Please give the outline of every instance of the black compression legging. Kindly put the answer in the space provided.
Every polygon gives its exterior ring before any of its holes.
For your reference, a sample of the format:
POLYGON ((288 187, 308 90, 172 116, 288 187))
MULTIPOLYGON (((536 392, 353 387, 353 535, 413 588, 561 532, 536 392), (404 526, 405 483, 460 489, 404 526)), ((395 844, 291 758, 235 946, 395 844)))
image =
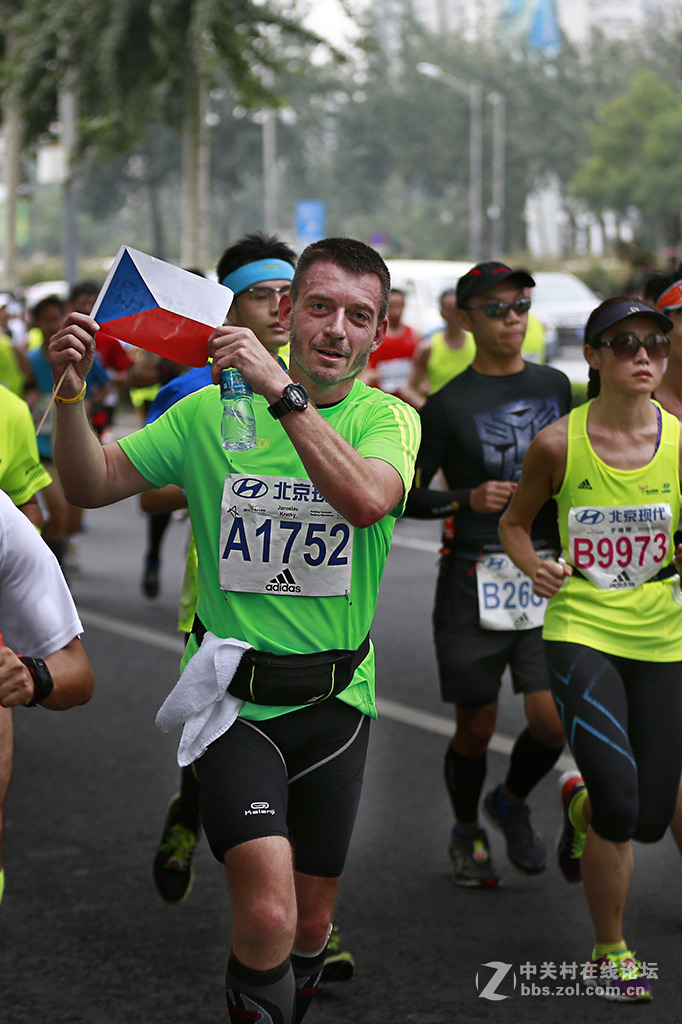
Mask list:
POLYGON ((631 838, 653 843, 662 837, 673 815, 682 766, 682 663, 643 662, 601 653, 583 645, 546 640, 546 650, 552 689, 572 753, 587 785, 592 811, 592 827, 601 838, 623 843, 631 838))

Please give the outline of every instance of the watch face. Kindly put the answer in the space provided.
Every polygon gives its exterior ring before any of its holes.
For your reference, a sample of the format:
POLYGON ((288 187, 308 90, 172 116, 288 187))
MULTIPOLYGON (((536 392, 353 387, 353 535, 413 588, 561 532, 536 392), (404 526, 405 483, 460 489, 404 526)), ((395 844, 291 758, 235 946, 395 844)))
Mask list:
POLYGON ((308 402, 308 395, 304 388, 300 385, 293 384, 287 387, 285 394, 295 409, 306 409, 308 402))
POLYGON ((287 385, 282 395, 278 400, 268 407, 271 414, 275 419, 279 419, 290 412, 297 411, 302 411, 306 409, 309 401, 309 397, 305 389, 301 384, 292 384, 287 385))

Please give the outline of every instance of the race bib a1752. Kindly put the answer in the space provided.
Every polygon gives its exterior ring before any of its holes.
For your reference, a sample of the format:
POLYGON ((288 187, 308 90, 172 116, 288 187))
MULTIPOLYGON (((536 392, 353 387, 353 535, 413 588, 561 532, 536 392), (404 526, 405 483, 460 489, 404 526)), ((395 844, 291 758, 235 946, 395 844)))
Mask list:
POLYGON ((229 474, 225 479, 222 501, 219 561, 220 586, 224 590, 264 594, 319 597, 345 595, 350 592, 353 544, 353 527, 324 499, 308 478, 299 478, 229 474))

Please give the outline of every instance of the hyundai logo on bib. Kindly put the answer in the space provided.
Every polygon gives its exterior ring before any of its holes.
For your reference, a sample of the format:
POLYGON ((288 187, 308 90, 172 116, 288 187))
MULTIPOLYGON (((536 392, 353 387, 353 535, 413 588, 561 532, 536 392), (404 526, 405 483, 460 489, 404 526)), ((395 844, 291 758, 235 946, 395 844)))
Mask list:
POLYGON ((255 499, 261 497, 268 492, 268 487, 261 479, 244 477, 234 482, 232 488, 233 492, 239 497, 249 499, 255 499))
POLYGON ((576 520, 582 524, 596 525, 604 521, 605 518, 604 513, 596 509, 585 509, 576 515, 576 520))

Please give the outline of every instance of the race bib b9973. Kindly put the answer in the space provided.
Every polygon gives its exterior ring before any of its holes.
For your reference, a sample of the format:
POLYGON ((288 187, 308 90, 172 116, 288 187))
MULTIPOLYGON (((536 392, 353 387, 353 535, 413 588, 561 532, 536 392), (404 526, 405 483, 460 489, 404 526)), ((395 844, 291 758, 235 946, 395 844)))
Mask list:
POLYGON ((653 578, 667 561, 670 553, 672 529, 672 510, 667 502, 642 505, 610 507, 578 507, 570 509, 568 516, 569 562, 600 589, 632 589, 653 578))

